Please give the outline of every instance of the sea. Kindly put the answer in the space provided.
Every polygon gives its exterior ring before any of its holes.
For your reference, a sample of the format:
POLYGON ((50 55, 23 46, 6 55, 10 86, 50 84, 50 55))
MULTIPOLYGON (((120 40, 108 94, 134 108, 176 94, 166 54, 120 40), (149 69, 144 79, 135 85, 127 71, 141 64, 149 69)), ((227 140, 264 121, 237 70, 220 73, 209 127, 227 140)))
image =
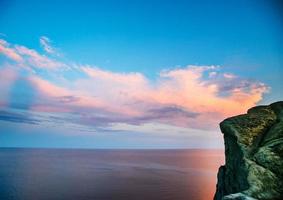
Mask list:
POLYGON ((208 200, 212 199, 216 189, 217 171, 220 165, 224 164, 224 150, 203 150, 197 149, 175 150, 109 150, 87 149, 63 149, 9 148, 0 148, 0 200, 208 200))

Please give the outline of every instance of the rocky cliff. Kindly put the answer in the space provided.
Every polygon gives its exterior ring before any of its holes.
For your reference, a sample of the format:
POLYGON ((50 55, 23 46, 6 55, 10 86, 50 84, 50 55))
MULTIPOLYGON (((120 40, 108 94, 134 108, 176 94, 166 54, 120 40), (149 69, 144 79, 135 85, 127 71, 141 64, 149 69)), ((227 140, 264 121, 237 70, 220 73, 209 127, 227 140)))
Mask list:
POLYGON ((214 200, 227 200, 231 199, 236 200, 252 199, 267 200, 283 199, 283 101, 272 104, 268 106, 259 106, 249 109, 247 114, 237 116, 229 118, 220 123, 221 130, 224 135, 225 147, 225 165, 219 168, 217 188, 214 200))

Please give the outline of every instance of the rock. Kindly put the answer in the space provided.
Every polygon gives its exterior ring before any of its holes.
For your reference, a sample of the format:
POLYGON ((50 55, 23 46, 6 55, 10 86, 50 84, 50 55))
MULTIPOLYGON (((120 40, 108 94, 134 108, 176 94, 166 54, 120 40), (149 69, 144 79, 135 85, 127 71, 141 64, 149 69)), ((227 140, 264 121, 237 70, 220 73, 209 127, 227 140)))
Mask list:
POLYGON ((283 101, 272 104, 268 106, 259 106, 249 109, 247 114, 237 116, 229 118, 220 123, 220 129, 224 135, 225 149, 225 165, 219 168, 217 188, 215 193, 214 200, 246 200, 250 199, 269 200, 283 199, 283 101))

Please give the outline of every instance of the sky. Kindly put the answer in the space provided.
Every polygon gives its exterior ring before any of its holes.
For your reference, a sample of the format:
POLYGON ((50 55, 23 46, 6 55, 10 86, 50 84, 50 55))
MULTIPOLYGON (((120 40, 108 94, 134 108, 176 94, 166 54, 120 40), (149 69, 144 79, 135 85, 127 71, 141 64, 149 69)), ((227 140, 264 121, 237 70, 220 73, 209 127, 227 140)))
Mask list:
POLYGON ((71 1, 0 0, 0 147, 92 148, 223 148, 223 140, 218 125, 224 118, 245 113, 247 109, 256 105, 267 104, 283 99, 282 87, 283 83, 283 29, 282 2, 278 0, 222 1, 146 1, 71 1))

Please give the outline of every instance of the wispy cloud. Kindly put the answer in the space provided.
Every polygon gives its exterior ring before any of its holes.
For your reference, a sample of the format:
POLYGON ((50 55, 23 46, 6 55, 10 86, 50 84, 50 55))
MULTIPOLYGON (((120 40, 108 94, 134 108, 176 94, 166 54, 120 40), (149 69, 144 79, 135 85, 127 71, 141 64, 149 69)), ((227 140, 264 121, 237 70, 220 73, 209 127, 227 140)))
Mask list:
MULTIPOLYGON (((216 127, 219 121, 228 116, 242 113, 262 99, 263 94, 268 91, 268 87, 264 84, 255 80, 249 80, 228 72, 223 72, 220 66, 195 66, 191 65, 163 71, 153 80, 138 72, 126 73, 111 72, 94 66, 72 64, 52 59, 24 46, 10 45, 3 39, 1 53, 7 58, 6 62, 12 60, 7 67, 2 66, 0 73, 0 82, 5 82, 5 88, 11 88, 14 83, 14 79, 5 77, 5 70, 11 74, 13 70, 17 72, 17 67, 23 70, 27 70, 16 63, 24 63, 31 66, 33 70, 44 70, 45 74, 25 72, 23 78, 31 84, 34 95, 33 100, 28 109, 34 112, 61 115, 60 120, 65 119, 66 122, 88 127, 111 130, 111 127, 117 127, 117 124, 124 124, 125 132, 127 127, 140 126, 147 124, 164 124, 180 128, 195 129, 212 129, 216 127), (67 78, 69 73, 81 74, 71 80, 67 78), (64 68, 65 70, 57 71, 54 77, 51 69, 57 69, 64 68), (67 119, 66 112, 70 115, 67 119), (13 66, 13 69, 8 66, 13 66)), ((4 100, 4 96, 11 96, 11 91, 6 89, 0 97, 0 102, 4 100)), ((46 38, 41 38, 44 44, 49 44, 46 38)), ((2 104, 6 109, 10 104, 2 104)), ((9 118, 2 118, 2 120, 9 120, 9 118)))
POLYGON ((63 63, 47 57, 47 56, 39 54, 37 51, 28 48, 23 46, 18 46, 18 45, 13 49, 15 49, 17 53, 21 55, 24 59, 25 62, 21 64, 25 65, 25 64, 33 68, 37 68, 50 69, 52 70, 60 68, 67 66, 63 63))
POLYGON ((10 48, 10 44, 4 40, 0 39, 0 53, 1 53, 7 57, 17 62, 19 62, 23 61, 23 59, 20 54, 18 54, 16 50, 14 48, 10 48))
POLYGON ((38 124, 40 121, 31 117, 31 116, 25 114, 20 112, 16 112, 6 111, 0 110, 0 121, 6 121, 20 123, 34 124, 38 124))
POLYGON ((9 44, 6 40, 0 39, 0 54, 4 55, 7 58, 13 61, 19 66, 23 68, 31 70, 40 69, 56 70, 64 68, 66 68, 66 64, 62 62, 53 59, 39 53, 36 50, 28 48, 24 46, 20 45, 13 45, 9 44))
POLYGON ((42 48, 43 48, 46 53, 54 55, 58 55, 57 51, 55 49, 51 44, 51 40, 47 37, 45 36, 41 36, 40 39, 40 44, 42 48))

